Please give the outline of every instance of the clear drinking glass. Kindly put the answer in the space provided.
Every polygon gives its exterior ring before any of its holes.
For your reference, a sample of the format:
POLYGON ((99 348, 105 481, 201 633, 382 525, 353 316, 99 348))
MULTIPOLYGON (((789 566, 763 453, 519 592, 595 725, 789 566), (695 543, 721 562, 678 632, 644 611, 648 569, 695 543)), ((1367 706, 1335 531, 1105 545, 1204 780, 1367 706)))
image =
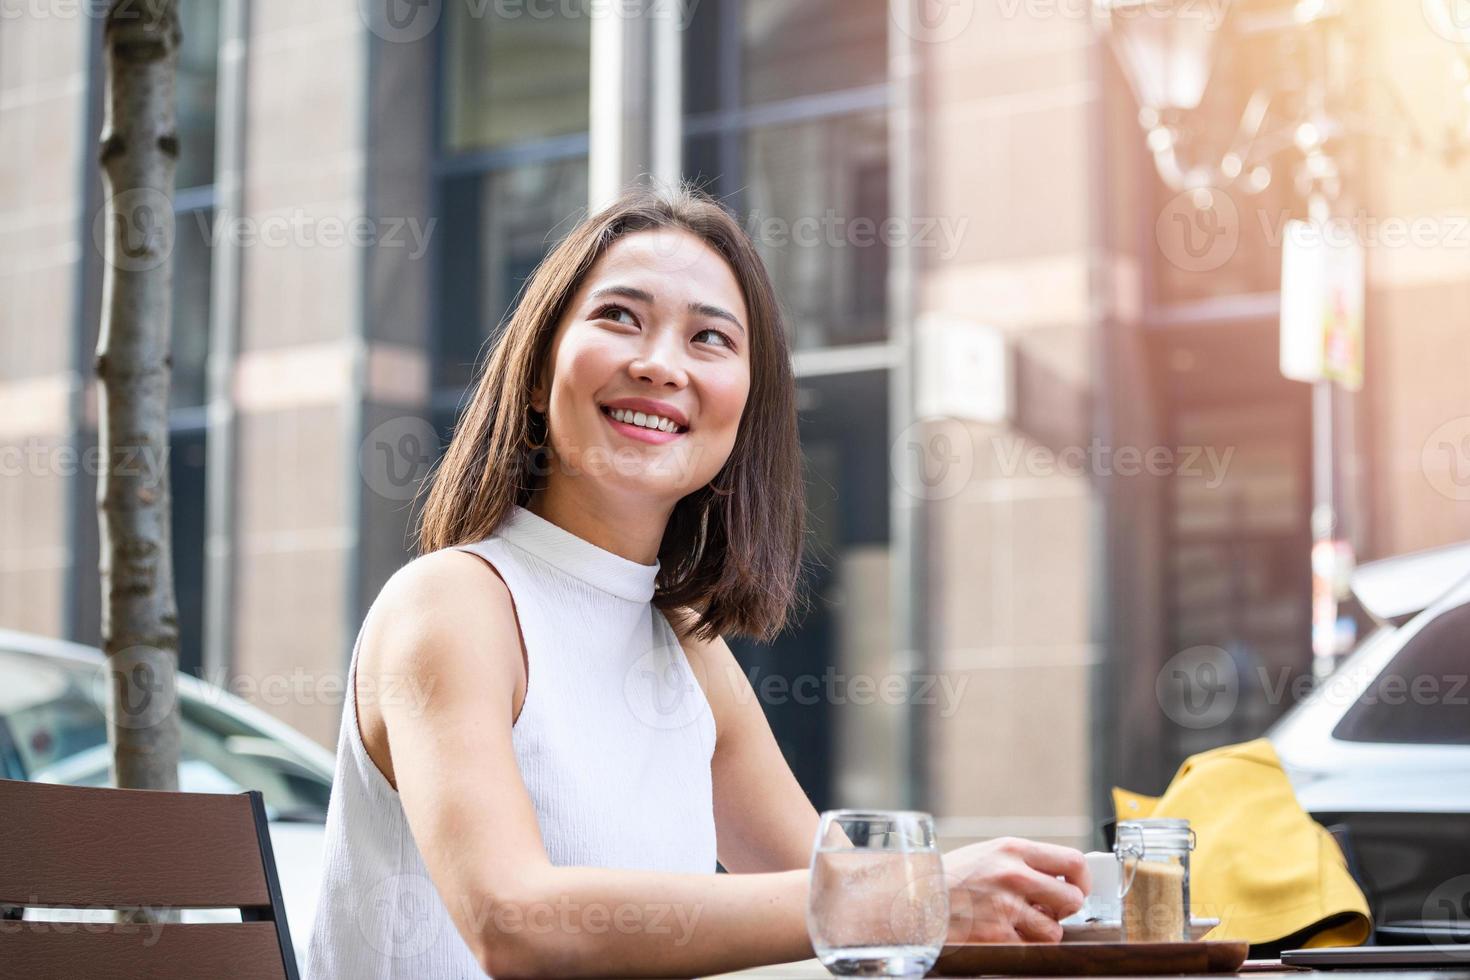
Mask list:
POLYGON ((834 975, 892 977, 922 976, 933 966, 944 944, 949 918, 948 891, 931 815, 913 811, 838 810, 823 812, 814 844, 807 920, 809 935, 819 960, 834 975))

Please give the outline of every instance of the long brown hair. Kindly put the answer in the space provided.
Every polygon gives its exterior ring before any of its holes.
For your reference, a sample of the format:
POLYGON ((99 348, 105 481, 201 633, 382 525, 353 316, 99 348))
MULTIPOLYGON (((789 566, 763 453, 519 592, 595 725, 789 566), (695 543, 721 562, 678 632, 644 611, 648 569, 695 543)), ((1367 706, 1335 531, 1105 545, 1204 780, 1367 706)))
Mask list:
POLYGON ((516 504, 525 505, 543 468, 540 450, 531 448, 532 419, 531 392, 566 308, 597 259, 621 236, 649 229, 682 229, 700 238, 725 259, 740 284, 750 319, 750 390, 731 455, 714 480, 676 503, 659 548, 660 569, 653 600, 682 634, 708 639, 731 632, 767 642, 782 630, 799 585, 805 529, 805 506, 792 371, 785 328, 772 284, 753 243, 727 209, 701 191, 683 183, 670 191, 639 187, 573 228, 534 270, 481 371, 469 405, 429 483, 419 531, 420 554, 487 538, 516 504))

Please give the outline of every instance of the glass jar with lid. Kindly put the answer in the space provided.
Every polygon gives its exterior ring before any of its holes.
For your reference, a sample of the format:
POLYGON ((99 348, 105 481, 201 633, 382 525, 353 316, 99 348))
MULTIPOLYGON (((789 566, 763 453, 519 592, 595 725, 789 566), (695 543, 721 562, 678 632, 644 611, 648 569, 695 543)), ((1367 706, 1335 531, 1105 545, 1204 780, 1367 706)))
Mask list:
POLYGON ((1151 818, 1118 822, 1114 848, 1119 864, 1119 898, 1121 909, 1122 940, 1126 942, 1178 942, 1190 940, 1190 855, 1195 846, 1195 835, 1186 818, 1151 818))

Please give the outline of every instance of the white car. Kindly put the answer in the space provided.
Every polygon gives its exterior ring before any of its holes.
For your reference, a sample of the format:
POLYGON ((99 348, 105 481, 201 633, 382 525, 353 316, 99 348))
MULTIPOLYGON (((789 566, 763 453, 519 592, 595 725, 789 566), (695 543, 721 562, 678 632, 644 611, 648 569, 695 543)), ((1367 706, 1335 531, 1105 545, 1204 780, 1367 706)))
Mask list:
POLYGON ((1351 581, 1355 597, 1379 625, 1335 671, 1268 731, 1302 805, 1316 820, 1334 829, 1372 906, 1379 943, 1453 941, 1470 943, 1470 542, 1378 561, 1360 567, 1351 581))
MULTIPOLYGON (((230 693, 185 673, 177 677, 181 723, 180 787, 181 791, 235 793, 256 789, 262 793, 291 937, 298 964, 304 974, 305 952, 315 914, 322 862, 325 817, 334 773, 334 755, 297 731, 230 693)), ((96 648, 0 629, 0 777, 66 785, 109 786, 111 754, 105 721, 106 659, 96 648)), ((49 911, 36 918, 108 921, 109 911, 80 909, 49 911)), ((238 910, 200 910, 183 913, 182 922, 238 920, 238 910)))

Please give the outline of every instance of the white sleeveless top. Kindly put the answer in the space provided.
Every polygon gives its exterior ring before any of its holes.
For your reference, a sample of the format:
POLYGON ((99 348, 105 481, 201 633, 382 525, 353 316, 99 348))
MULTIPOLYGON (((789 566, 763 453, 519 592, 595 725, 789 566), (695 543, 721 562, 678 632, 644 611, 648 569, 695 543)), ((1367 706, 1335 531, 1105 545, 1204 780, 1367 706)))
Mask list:
MULTIPOLYGON (((489 538, 460 548, 489 560, 510 588, 529 661, 525 699, 511 731, 514 753, 552 865, 714 873, 716 850, 710 766, 716 731, 708 703, 666 618, 652 603, 659 563, 645 566, 603 549, 518 505, 489 538)), ((422 980, 485 976, 430 880, 396 792, 363 748, 354 697, 360 630, 349 663, 334 779, 325 828, 323 882, 308 951, 306 980, 422 980)))

